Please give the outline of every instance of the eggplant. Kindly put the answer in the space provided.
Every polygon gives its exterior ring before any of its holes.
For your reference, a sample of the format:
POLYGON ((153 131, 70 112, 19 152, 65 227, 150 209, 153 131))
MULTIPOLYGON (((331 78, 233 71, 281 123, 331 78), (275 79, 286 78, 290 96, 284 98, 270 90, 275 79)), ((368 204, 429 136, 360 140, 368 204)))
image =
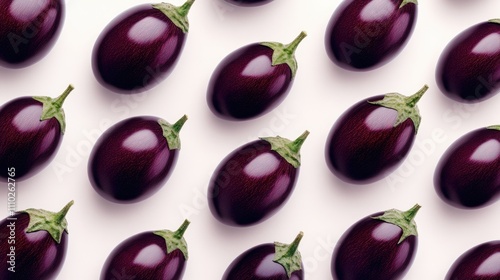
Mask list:
POLYGON ((207 103, 212 112, 220 118, 231 120, 246 120, 260 116, 270 111, 282 102, 290 90, 298 67, 294 54, 297 47, 306 35, 305 31, 301 33, 292 43, 286 45, 276 42, 265 42, 249 44, 236 50, 228 55, 218 64, 211 77, 207 92, 207 103))
POLYGON ((260 6, 271 2, 274 0, 223 0, 226 2, 237 6, 248 7, 260 6))
POLYGON ((356 71, 365 71, 378 68, 392 60, 403 50, 412 34, 416 23, 417 15, 417 0, 344 0, 336 9, 331 17, 326 29, 325 42, 326 51, 332 62, 344 69, 356 71))
POLYGON ((300 280, 304 279, 304 273, 301 255, 298 249, 299 244, 303 236, 301 231, 290 245, 278 242, 261 244, 248 249, 233 260, 224 273, 222 280, 300 280))
POLYGON ((500 91, 500 19, 493 19, 486 22, 482 22, 474 25, 468 28, 457 35, 450 41, 441 54, 436 69, 436 81, 442 93, 449 98, 456 101, 466 103, 475 103, 483 101, 492 97, 500 91))
POLYGON ((182 279, 186 266, 186 262, 188 258, 188 250, 187 243, 183 236, 190 222, 186 219, 176 232, 168 230, 147 231, 132 236, 118 244, 109 255, 106 260, 101 271, 100 280, 130 279, 139 280, 178 280, 182 279))
POLYGON ((345 182, 356 184, 364 184, 371 183, 386 176, 400 165, 408 154, 413 144, 421 121, 421 117, 416 104, 429 87, 426 85, 413 95, 407 97, 397 93, 391 93, 370 97, 355 104, 342 114, 331 129, 326 145, 325 154, 327 164, 332 173, 345 182))
POLYGON ((168 3, 144 4, 128 9, 110 22, 101 33, 95 43, 92 55, 92 66, 95 77, 103 86, 115 92, 129 94, 142 92, 152 88, 166 78, 172 71, 177 63, 184 46, 189 28, 187 16, 194 0, 187 0, 183 5, 178 7, 168 3))
MULTIPOLYGON (((66 98, 73 89, 73 85, 69 85, 67 89, 57 98, 52 98, 44 96, 27 97, 20 97, 12 100, 4 104, 0 109, 0 167, 3 171, 14 167, 16 171, 16 180, 21 181, 31 177, 39 172, 49 164, 55 156, 60 146, 65 130, 65 115, 62 106, 66 98)), ((9 180, 7 172, 0 172, 0 180, 5 181, 9 180)))
POLYGON ((208 203, 213 216, 223 224, 234 226, 250 226, 261 222, 269 218, 282 208, 293 192, 299 172, 300 162, 300 148, 310 132, 306 131, 293 142, 279 136, 262 138, 248 143, 238 148, 225 157, 219 164, 213 174, 209 184, 208 193, 208 203))
POLYGON ((331 271, 334 279, 339 280, 389 280, 402 279, 411 266, 416 253, 418 242, 416 225, 414 218, 421 206, 417 204, 409 210, 404 212, 394 209, 383 212, 379 212, 368 216, 360 220, 351 226, 340 238, 335 247, 332 258, 331 267, 331 271))
POLYGON ((62 268, 66 255, 68 243, 68 235, 66 215, 74 202, 70 201, 62 210, 56 213, 41 209, 34 209, 32 208, 17 212, 11 212, 9 216, 0 222, 0 269, 0 279, 5 280, 25 280, 29 279, 46 280, 55 279, 62 268))
POLYGON ((88 163, 88 176, 91 184, 97 193, 107 200, 117 203, 133 203, 141 201, 153 195, 165 184, 176 164, 180 147, 180 140, 179 133, 182 127, 187 120, 187 116, 185 115, 175 123, 171 124, 161 118, 150 116, 139 116, 128 118, 117 123, 105 131, 98 139, 91 152, 88 163))
POLYGON ((25 0, 21 1, 7 0, 0 0, 0 65, 9 68, 20 68, 29 66, 40 60, 49 53, 56 41, 61 31, 64 19, 65 9, 65 5, 63 0, 48 0, 44 1, 36 0, 25 0))
POLYGON ((500 240, 495 240, 480 244, 463 253, 451 266, 446 276, 445 280, 491 280, 500 279, 500 240))
POLYGON ((443 201, 455 207, 467 209, 484 207, 493 203, 500 198, 500 125, 476 129, 464 135, 455 141, 445 152, 441 157, 436 168, 434 176, 434 186, 437 193, 443 201))

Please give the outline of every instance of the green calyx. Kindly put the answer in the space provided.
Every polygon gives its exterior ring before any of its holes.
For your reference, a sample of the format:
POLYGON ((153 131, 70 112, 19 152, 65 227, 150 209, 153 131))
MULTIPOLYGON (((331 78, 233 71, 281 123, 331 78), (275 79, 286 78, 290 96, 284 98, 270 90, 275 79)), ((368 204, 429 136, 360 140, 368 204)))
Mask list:
POLYGON ((415 128, 415 134, 417 133, 421 121, 421 117, 417 105, 417 103, 428 89, 428 85, 424 85, 418 92, 410 96, 405 96, 398 93, 392 93, 386 94, 382 100, 372 102, 368 101, 370 103, 375 105, 379 105, 384 107, 396 110, 398 114, 394 127, 395 127, 407 120, 408 118, 412 120, 415 128))
POLYGON ((268 47, 273 50, 272 61, 272 65, 274 66, 285 63, 290 67, 292 74, 292 78, 294 77, 298 69, 298 65, 295 56, 295 51, 302 40, 307 36, 306 32, 302 31, 290 44, 285 45, 281 43, 275 42, 261 42, 260 44, 268 47))
POLYGON ((179 28, 185 33, 188 33, 189 29, 189 24, 187 16, 190 9, 195 0, 187 0, 183 5, 179 6, 175 6, 169 3, 163 3, 153 4, 152 7, 159 10, 163 13, 179 28))
POLYGON ((32 98, 36 100, 43 104, 41 117, 40 118, 41 121, 46 120, 52 118, 56 118, 60 125, 61 129, 61 133, 64 134, 66 126, 64 110, 63 110, 62 106, 66 98, 69 94, 74 88, 71 83, 67 88, 61 95, 56 98, 53 98, 45 96, 36 96, 32 98))
POLYGON ((167 251, 167 254, 169 254, 175 250, 179 249, 182 253, 186 261, 188 258, 188 254, 187 243, 183 236, 186 230, 190 223, 191 222, 186 219, 178 229, 174 232, 168 230, 164 230, 154 231, 153 233, 165 239, 167 251))
POLYGON ((301 255, 298 249, 299 244, 303 236, 303 232, 300 232, 295 239, 291 244, 287 244, 275 242, 275 256, 273 261, 282 265, 286 271, 288 278, 290 278, 292 273, 296 271, 302 270, 302 262, 301 255))
POLYGON ((416 0, 403 0, 400 6, 398 7, 401 8, 410 3, 412 3, 416 5, 418 5, 418 1, 416 0))
POLYGON ((293 141, 283 138, 279 136, 273 137, 263 137, 259 139, 266 141, 271 144, 271 150, 275 151, 294 167, 297 168, 300 166, 300 150, 302 145, 306 139, 310 132, 306 130, 303 134, 293 141))
POLYGON ((500 24, 500 18, 498 19, 492 19, 487 22, 498 24, 500 24))
POLYGON ((371 218, 381 220, 388 223, 396 225, 402 229, 402 234, 398 242, 399 245, 402 242, 408 237, 412 235, 418 236, 416 222, 415 224, 414 218, 418 211, 422 207, 418 204, 415 204, 412 208, 404 212, 396 209, 392 209, 384 212, 382 216, 373 217, 371 218))
POLYGON ((166 139, 170 150, 179 149, 181 145, 180 140, 179 134, 181 129, 188 118, 185 114, 184 116, 175 123, 173 125, 169 123, 163 119, 158 119, 158 122, 162 129, 164 138, 166 139))
POLYGON ((500 131, 500 125, 495 125, 487 127, 487 129, 498 130, 500 131))
POLYGON ((41 209, 27 209, 21 212, 29 215, 29 223, 26 232, 29 233, 43 230, 47 231, 56 242, 60 243, 62 235, 64 231, 68 232, 67 229, 67 221, 65 217, 68 212, 70 208, 74 203, 73 199, 60 211, 56 213, 41 209))

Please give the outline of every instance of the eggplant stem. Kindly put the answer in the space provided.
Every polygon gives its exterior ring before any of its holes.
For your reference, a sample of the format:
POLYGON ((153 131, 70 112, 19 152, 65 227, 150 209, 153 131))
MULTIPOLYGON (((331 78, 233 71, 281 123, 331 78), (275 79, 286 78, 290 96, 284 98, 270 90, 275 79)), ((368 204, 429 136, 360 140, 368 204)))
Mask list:
POLYGON ((293 54, 302 40, 307 36, 307 33, 304 31, 302 31, 291 43, 285 46, 284 50, 290 54, 293 54))
POLYGON ((55 221, 59 224, 61 224, 68 212, 71 207, 74 203, 74 200, 71 200, 69 203, 64 206, 64 208, 57 213, 56 212, 55 221))
POLYGON ((404 214, 406 220, 409 221, 413 220, 416 215, 418 211, 421 207, 419 204, 415 204, 412 208, 403 213, 403 216, 404 214))
POLYGON ((54 100, 53 104, 54 104, 59 108, 61 108, 65 100, 70 93, 74 89, 73 85, 70 84, 63 93, 54 100))
POLYGON ((178 6, 178 11, 179 15, 186 16, 188 13, 191 7, 195 1, 196 0, 187 0, 184 4, 179 7, 178 6))
POLYGON ((301 230, 299 233, 291 244, 290 244, 288 249, 285 255, 285 257, 292 257, 295 253, 297 250, 301 240, 303 237, 304 234, 301 230))
POLYGON ((429 88, 428 85, 424 85, 419 91, 412 95, 408 97, 406 97, 406 103, 408 106, 413 108, 421 98, 428 89, 429 88))
POLYGON ((190 223, 186 218, 183 223, 174 233, 174 238, 179 239, 181 239, 183 236, 190 223))
POLYGON ((172 129, 178 133, 179 133, 181 129, 185 123, 188 119, 187 115, 183 115, 183 117, 177 121, 177 122, 173 124, 172 129))
POLYGON ((307 129, 306 131, 295 140, 289 144, 289 148, 294 152, 296 152, 296 153, 300 151, 301 147, 310 133, 307 129))

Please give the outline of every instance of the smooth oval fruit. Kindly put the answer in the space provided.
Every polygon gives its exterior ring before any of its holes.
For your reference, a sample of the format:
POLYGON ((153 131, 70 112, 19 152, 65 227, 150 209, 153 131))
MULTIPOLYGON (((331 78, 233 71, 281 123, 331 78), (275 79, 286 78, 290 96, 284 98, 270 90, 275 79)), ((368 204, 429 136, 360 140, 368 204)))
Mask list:
POLYGON ((303 266, 300 253, 298 250, 298 246, 303 236, 301 231, 291 244, 285 244, 277 242, 273 243, 267 243, 255 246, 247 250, 234 259, 228 267, 223 275, 222 280, 299 280, 304 279, 304 275, 303 266))
MULTIPOLYGON (((0 167, 3 171, 14 167, 16 175, 15 180, 20 181, 31 177, 39 172, 48 165, 55 156, 60 146, 65 130, 65 118, 64 111, 61 107, 66 98, 73 89, 73 85, 69 85, 67 89, 57 98, 52 98, 43 96, 27 97, 23 97, 17 98, 6 103, 0 108, 0 167)), ((0 180, 5 181, 9 180, 7 172, 0 172, 0 180)))
POLYGON ((188 258, 188 252, 187 243, 183 236, 190 222, 187 219, 175 232, 168 230, 149 231, 137 234, 128 238, 115 247, 107 258, 101 271, 100 280, 130 279, 139 280, 178 280, 182 279, 186 266, 186 262, 188 258))
POLYGON ((19 68, 31 65, 43 58, 52 48, 56 41, 61 31, 64 19, 65 10, 64 1, 60 0, 0 0, 0 65, 10 68, 19 68))
POLYGON ((149 197, 159 190, 166 182, 176 164, 180 143, 179 133, 188 116, 184 116, 172 125, 160 118, 151 116, 139 116, 122 120, 105 131, 99 138, 93 148, 88 163, 88 176, 93 187, 102 197, 110 201, 120 203, 131 203, 140 201, 149 197))
POLYGON ((416 225, 413 219, 421 206, 417 204, 409 210, 405 212, 394 209, 383 212, 375 213, 360 220, 354 224, 345 232, 337 243, 333 253, 331 268, 333 278, 337 280, 389 280, 402 279, 409 269, 415 256, 418 242, 416 225))
POLYGON ((166 78, 174 68, 179 58, 186 40, 189 27, 187 15, 194 0, 188 0, 181 6, 177 7, 168 3, 150 4, 139 5, 122 13, 106 26, 95 43, 92 56, 92 64, 95 77, 105 87, 118 93, 138 93, 150 89, 166 78))
POLYGON ((400 165, 408 154, 413 144, 420 122, 421 118, 416 104, 429 87, 425 86, 412 96, 407 97, 397 93, 391 93, 381 96, 374 96, 361 101, 352 106, 340 116, 332 128, 328 137, 325 151, 326 161, 332 173, 345 182, 357 184, 364 184, 373 182, 386 176, 400 165))
POLYGON ((500 279, 500 240, 491 241, 483 243, 476 246, 463 253, 451 266, 446 276, 445 280, 491 280, 500 279))
POLYGON ((325 39, 325 45, 328 56, 338 66, 348 70, 363 71, 375 69, 387 63, 400 53, 409 40, 416 24, 417 12, 417 0, 345 0, 337 7, 328 24, 325 39))
POLYGON ((238 148, 224 158, 215 170, 209 183, 208 194, 209 208, 216 219, 225 224, 235 226, 247 226, 262 222, 278 211, 289 198, 293 190, 298 176, 300 164, 300 148, 310 132, 307 131, 293 142, 280 136, 263 138, 246 144, 238 148))
POLYGON ((274 0, 223 0, 226 2, 237 6, 250 7, 258 6, 266 4, 271 2, 274 0))
POLYGON ((0 222, 0 260, 0 279, 5 280, 25 280, 29 279, 46 280, 56 279, 64 263, 68 244, 68 238, 67 221, 65 217, 73 202, 71 200, 60 212, 56 213, 41 209, 28 209, 14 213, 0 222), (15 238, 7 238, 13 236, 15 238))
POLYGON ((466 134, 454 142, 445 152, 442 156, 436 168, 434 176, 434 182, 435 190, 442 200, 451 205, 460 208, 480 208, 494 203, 500 196, 500 126, 491 126, 489 127, 477 129, 466 134))
POLYGON ((282 102, 290 90, 297 70, 297 63, 294 53, 298 45, 306 35, 303 31, 294 41, 287 45, 275 42, 268 42, 256 43, 241 47, 224 58, 215 69, 210 80, 207 93, 207 103, 214 114, 224 119, 233 120, 246 120, 260 116, 270 111, 282 102))
POLYGON ((436 69, 436 81, 442 93, 446 96, 453 100, 466 103, 473 103, 483 101, 491 97, 500 92, 500 19, 496 19, 480 23, 470 27, 459 34, 450 41, 443 51, 439 59, 436 69))

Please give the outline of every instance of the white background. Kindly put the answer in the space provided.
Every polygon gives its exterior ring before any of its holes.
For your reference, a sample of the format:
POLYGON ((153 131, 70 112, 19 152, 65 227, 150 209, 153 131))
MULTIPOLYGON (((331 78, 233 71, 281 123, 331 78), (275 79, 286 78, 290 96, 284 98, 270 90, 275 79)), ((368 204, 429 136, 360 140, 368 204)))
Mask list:
MULTIPOLYGON (((367 215, 392 208, 407 210, 416 203, 423 205, 416 218, 419 232, 419 244, 415 260, 405 279, 443 279, 452 262, 466 250, 480 243, 500 238, 499 203, 477 210, 459 210, 446 205, 435 193, 432 180, 434 169, 441 155, 455 139, 474 129, 499 123, 500 95, 478 105, 463 105, 448 99, 440 93, 434 79, 435 66, 442 49, 459 32, 477 23, 499 17, 500 3, 496 0, 464 0, 420 1, 416 28, 406 48, 390 63, 374 71, 359 73, 342 70, 331 63, 325 52, 323 41, 327 22, 340 0, 326 1, 278 0, 258 8, 241 8, 230 6, 218 0, 197 0, 189 13, 190 31, 179 63, 168 78, 144 95, 128 96, 111 93, 97 83, 91 69, 91 51, 96 38, 109 21, 124 10, 144 2, 135 0, 107 1, 88 0, 82 1, 68 0, 63 30, 54 48, 43 60, 27 68, 15 70, 0 68, 0 104, 17 97, 28 95, 59 95, 70 82, 76 87, 64 106, 67 118, 67 131, 55 160, 35 177, 18 183, 17 209, 38 208, 57 211, 73 198, 76 202, 67 217, 69 224, 69 245, 65 263, 58 279, 98 279, 102 265, 110 251, 123 240, 139 232, 168 228, 174 231, 186 217, 192 222, 185 235, 190 253, 184 279, 219 279, 230 262, 243 251, 258 244, 276 241, 290 243, 299 231, 306 233, 300 246, 307 279, 331 279, 330 264, 333 248, 339 237, 349 226, 367 215), (403 165, 388 178, 369 185, 356 186, 343 183, 328 171, 323 154, 326 138, 333 123, 351 105, 369 96, 393 92, 412 94, 425 84, 431 87, 419 103, 422 123, 411 153, 403 165), (211 174, 222 159, 239 146, 258 137, 279 135, 293 139, 307 129, 311 132, 302 149, 302 166, 295 190, 284 208, 265 222, 251 227, 237 228, 225 226, 213 218, 207 206, 206 191, 211 174), (95 193, 87 178, 87 162, 91 147, 102 131, 124 118, 140 115, 155 115, 172 122, 184 115, 190 116, 181 133, 182 147, 177 164, 168 182, 155 196, 136 204, 120 205, 107 202, 95 193), (212 115, 205 101, 207 84, 213 70, 222 58, 243 45, 261 41, 291 42, 303 30, 308 33, 296 52, 299 67, 293 88, 283 103, 269 114, 247 122, 227 122, 212 115)), ((6 210, 6 192, 1 189, 0 207, 6 210)), ((175 0, 170 2, 179 6, 183 2, 175 0)))

